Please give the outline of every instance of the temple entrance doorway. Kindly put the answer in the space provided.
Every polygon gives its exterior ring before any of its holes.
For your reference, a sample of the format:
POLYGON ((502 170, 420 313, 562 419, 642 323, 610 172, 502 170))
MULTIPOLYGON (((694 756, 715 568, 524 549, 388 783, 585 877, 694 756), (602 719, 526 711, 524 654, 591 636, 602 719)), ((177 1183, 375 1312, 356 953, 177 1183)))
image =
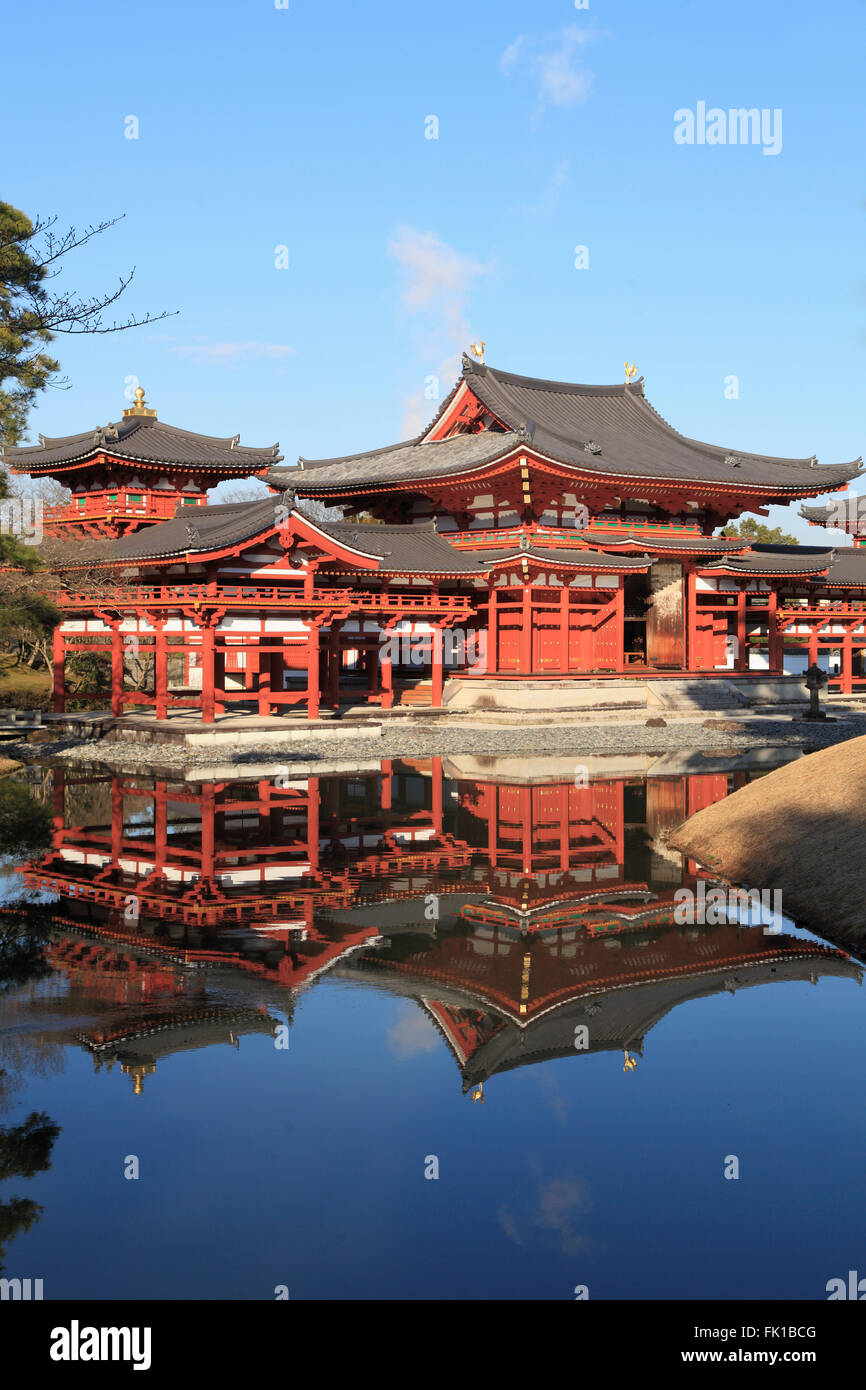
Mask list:
POLYGON ((623 663, 626 668, 633 666, 647 666, 647 613, 651 602, 649 584, 649 576, 645 574, 625 575, 624 584, 624 622, 623 663))

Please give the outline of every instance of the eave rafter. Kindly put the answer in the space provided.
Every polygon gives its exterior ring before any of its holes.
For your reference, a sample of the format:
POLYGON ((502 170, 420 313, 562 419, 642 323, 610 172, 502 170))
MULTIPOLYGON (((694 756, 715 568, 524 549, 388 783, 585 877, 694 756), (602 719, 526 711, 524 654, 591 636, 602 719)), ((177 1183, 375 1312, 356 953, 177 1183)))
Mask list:
MULTIPOLYGON (((597 472, 589 468, 578 468, 538 453, 521 443, 503 458, 457 473, 384 480, 380 483, 350 484, 305 491, 303 476, 297 482, 297 494, 335 502, 355 501, 363 507, 379 495, 412 494, 437 502, 447 495, 458 495, 464 500, 514 478, 519 496, 523 496, 521 465, 528 471, 531 492, 550 490, 550 496, 572 491, 591 511, 609 505, 612 499, 641 496, 673 515, 696 511, 689 503, 723 520, 734 514, 759 512, 764 504, 783 504, 813 496, 819 483, 798 489, 760 488, 752 483, 671 480, 662 475, 654 477, 597 472)), ((828 492, 846 491, 847 482, 828 492)))
POLYGON ((118 453, 109 453, 102 450, 70 461, 39 464, 34 461, 25 470, 9 466, 9 471, 14 474, 25 473, 30 476, 54 476, 58 474, 78 472, 86 468, 121 468, 162 473, 195 474, 216 474, 226 478, 254 476, 263 477, 272 467, 271 463, 252 468, 240 461, 236 467, 220 463, 206 463, 166 461, 128 457, 118 453))

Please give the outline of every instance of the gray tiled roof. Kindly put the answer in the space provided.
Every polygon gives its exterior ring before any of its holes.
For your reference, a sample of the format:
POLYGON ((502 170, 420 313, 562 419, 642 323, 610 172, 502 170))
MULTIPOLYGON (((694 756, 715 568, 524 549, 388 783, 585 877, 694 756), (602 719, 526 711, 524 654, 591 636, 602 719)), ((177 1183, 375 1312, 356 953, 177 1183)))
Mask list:
POLYGON ((185 508, 179 508, 175 517, 132 533, 112 543, 109 560, 140 561, 209 552, 250 539, 270 529, 276 522, 276 508, 281 504, 278 496, 254 501, 185 508))
POLYGON ((836 557, 826 581, 829 586, 845 585, 853 587, 866 587, 866 548, 847 546, 835 552, 836 557))
POLYGON ((621 473, 638 477, 664 477, 672 480, 722 482, 739 486, 755 484, 781 490, 830 490, 860 473, 862 460, 835 466, 819 466, 814 458, 784 459, 704 443, 688 438, 672 428, 644 397, 642 380, 631 385, 591 386, 541 380, 499 371, 464 358, 464 377, 473 392, 508 428, 517 429, 534 422, 533 447, 566 462, 603 473, 621 473), (601 451, 597 454, 587 453, 584 446, 590 442, 601 451))
POLYGON ((826 524, 835 511, 834 507, 830 505, 811 507, 804 505, 800 507, 799 515, 805 519, 820 524, 826 524))
POLYGON ((374 486, 383 482, 447 475, 478 467, 510 453, 516 446, 526 446, 528 437, 523 433, 486 431, 478 434, 458 436, 433 444, 410 441, 367 453, 343 458, 312 461, 301 459, 297 469, 279 470, 268 479, 276 487, 292 486, 302 495, 331 490, 337 487, 374 486))
POLYGON ((275 475, 275 486, 292 485, 305 495, 447 476, 481 466, 522 446, 587 473, 676 482, 726 484, 733 488, 756 487, 771 493, 819 494, 847 482, 861 472, 862 460, 834 466, 819 466, 814 458, 784 459, 717 446, 690 439, 673 429, 644 397, 642 382, 610 386, 591 386, 536 379, 495 370, 463 358, 463 377, 474 394, 498 418, 505 430, 459 435, 437 442, 409 441, 367 453, 320 460, 300 459, 300 472, 288 471, 275 475))
MULTIPOLYGON (((312 525, 344 547, 378 558, 378 573, 482 574, 507 558, 524 554, 560 564, 576 564, 603 571, 644 568, 653 561, 647 556, 610 556, 590 550, 539 549, 457 549, 429 523, 421 525, 366 525, 349 522, 325 522, 305 516, 312 525)), ((141 530, 113 542, 105 557, 107 562, 145 563, 154 560, 206 554, 248 541, 270 530, 279 518, 276 511, 284 505, 279 495, 258 500, 178 510, 174 518, 141 530)))
POLYGON ((134 417, 75 435, 56 438, 41 437, 38 445, 7 449, 2 460, 15 471, 33 474, 43 474, 63 465, 84 461, 99 454, 107 453, 142 462, 176 464, 196 468, 244 474, 269 468, 281 459, 278 444, 262 449, 239 445, 238 438, 217 438, 174 427, 154 417, 134 417))
POLYGON ((711 537, 676 534, 669 537, 634 533, 624 536, 603 537, 601 533, 591 538, 593 544, 601 544, 610 549, 636 544, 652 550, 694 551, 698 553, 724 553, 730 551, 742 551, 749 548, 749 540, 723 536, 711 537))
POLYGON ((806 575, 828 569, 835 559, 837 552, 831 549, 802 546, 769 545, 757 544, 744 554, 714 559, 701 567, 708 570, 717 569, 749 575, 806 575))
POLYGON ((430 523, 422 525, 366 525, 314 521, 314 525, 344 546, 380 557, 379 571, 385 573, 435 573, 480 574, 510 558, 523 555, 561 564, 579 565, 603 571, 643 568, 652 562, 648 557, 610 556, 587 550, 544 549, 533 546, 524 551, 517 547, 499 550, 456 548, 430 523))

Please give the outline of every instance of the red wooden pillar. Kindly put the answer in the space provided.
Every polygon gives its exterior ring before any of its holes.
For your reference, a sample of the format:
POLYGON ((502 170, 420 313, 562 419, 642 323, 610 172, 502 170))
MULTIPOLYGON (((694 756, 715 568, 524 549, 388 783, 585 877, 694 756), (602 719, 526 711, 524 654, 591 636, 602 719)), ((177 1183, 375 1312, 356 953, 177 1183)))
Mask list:
POLYGON ((307 796, 307 846, 311 872, 317 872, 319 865, 320 813, 320 789, 318 777, 312 777, 308 779, 307 796))
POLYGON ((443 630, 441 624, 434 626, 431 636, 432 692, 432 708, 442 708, 443 686, 443 630))
POLYGON ((853 690, 853 656, 852 633, 851 624, 845 627, 842 649, 841 678, 840 690, 842 694, 851 694, 853 690))
POLYGON ((486 643, 486 674, 495 674, 498 666, 498 592, 494 583, 494 576, 490 577, 489 585, 488 625, 486 643))
POLYGON ((692 671, 697 669, 698 644, 697 637, 697 576, 695 570, 691 567, 687 570, 686 581, 686 614, 687 636, 687 670, 692 671))
POLYGON ((532 592, 529 577, 525 576, 523 582, 521 630, 520 635, 520 659, 519 668, 522 674, 531 674, 532 670, 532 592))
POLYGON ((307 716, 309 720, 317 720, 319 716, 320 696, 320 625, 314 621, 310 624, 307 641, 307 668, 308 672, 307 687, 307 716))
POLYGON ((570 619, 569 608, 570 591, 566 580, 563 584, 560 591, 560 634, 559 669, 561 674, 567 674, 569 670, 569 623, 570 619))
POLYGON ((808 641, 808 662, 809 666, 817 664, 818 658, 818 624, 816 623, 810 626, 808 641))
POLYGON ((433 825, 437 834, 442 834, 443 818, 443 780, 442 761, 441 757, 434 757, 431 761, 431 797, 433 825))
POLYGON ((155 665, 154 680, 155 702, 155 715, 157 720, 165 720, 167 716, 167 656, 166 639, 163 620, 157 620, 156 624, 155 645, 155 665))
POLYGON ((54 629, 53 638, 53 710, 57 713, 65 713, 65 655, 66 649, 65 638, 59 625, 54 629))
POLYGON ((113 717, 120 717, 123 713, 123 682, 124 678, 123 639, 120 629, 119 622, 112 622, 111 627, 111 667, 112 683, 111 706, 113 717))
POLYGON ((214 724, 214 629, 213 624, 207 623, 202 629, 202 724, 214 724))
POLYGON ((381 705, 383 709, 391 709, 393 705, 393 632, 390 623, 384 630, 384 641, 381 646, 381 705))
POLYGON ((272 648, 268 645, 263 645, 270 640, 268 635, 263 630, 260 635, 261 646, 258 655, 258 715, 267 717, 271 712, 271 690, 273 655, 272 648))
POLYGON ((784 641, 778 627, 778 592, 773 588, 768 595, 768 652, 769 668, 771 672, 782 673, 784 666, 784 641))
POLYGON ((215 715, 214 682, 215 668, 215 640, 214 627, 212 623, 207 623, 201 630, 201 655, 202 689, 201 699, 202 719, 203 723, 213 723, 215 715))
POLYGON ((736 670, 743 671, 748 669, 748 651, 746 627, 746 613, 747 595, 745 586, 741 585, 737 593, 736 625, 737 629, 737 655, 735 665, 736 670))
POLYGON ((618 587, 615 595, 614 618, 616 661, 616 669, 619 673, 625 670, 624 636, 625 608, 625 580, 623 575, 618 575, 618 587))

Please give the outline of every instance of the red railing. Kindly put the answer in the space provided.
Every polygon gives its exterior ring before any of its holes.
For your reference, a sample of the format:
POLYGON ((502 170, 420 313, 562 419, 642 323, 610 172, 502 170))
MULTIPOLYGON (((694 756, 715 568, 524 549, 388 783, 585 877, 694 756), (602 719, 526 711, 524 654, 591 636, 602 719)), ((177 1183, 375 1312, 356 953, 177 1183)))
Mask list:
POLYGON ((606 520, 594 519, 585 529, 543 526, 495 528, 442 533, 442 538, 447 540, 458 549, 495 547, 504 548, 519 544, 525 534, 534 544, 555 548, 562 546, 579 546, 582 539, 595 539, 600 531, 607 538, 636 532, 661 538, 682 536, 699 537, 703 534, 697 524, 681 524, 639 520, 606 520))
POLYGON ((468 614, 474 611, 469 597, 428 594, 377 593, 342 589, 316 589, 307 597, 301 589, 292 590, 282 586, 207 584, 132 586, 105 586, 86 592, 59 592, 52 596, 61 608, 137 607, 155 605, 191 605, 200 606, 247 605, 252 606, 271 605, 286 608, 334 608, 349 607, 354 611, 372 610, 391 613, 445 613, 468 614))
POLYGON ((44 522, 50 524, 73 523, 77 521, 118 516, 145 519, 165 519, 173 517, 178 507, 184 505, 199 506, 207 503, 206 495, 197 495, 193 498, 176 493, 166 493, 144 489, 139 490, 119 488, 109 491, 93 492, 73 497, 69 503, 46 507, 43 516, 44 522))

